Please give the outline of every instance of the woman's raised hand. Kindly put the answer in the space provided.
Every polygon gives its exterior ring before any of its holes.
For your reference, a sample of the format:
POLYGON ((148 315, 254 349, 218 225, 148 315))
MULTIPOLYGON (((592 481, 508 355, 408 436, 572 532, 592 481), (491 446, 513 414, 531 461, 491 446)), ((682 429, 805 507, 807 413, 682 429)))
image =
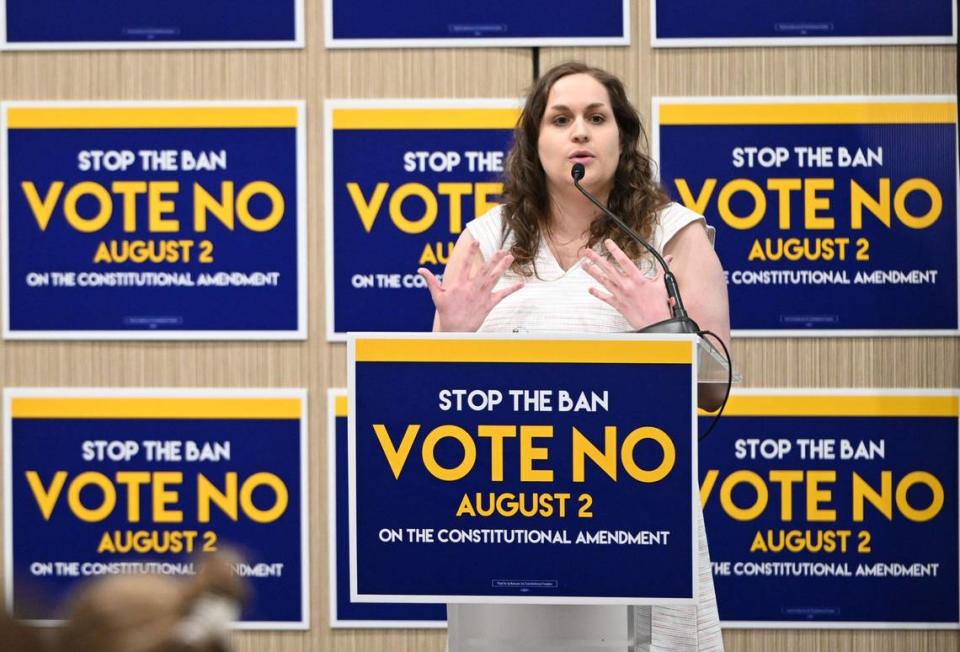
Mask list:
POLYGON ((648 278, 616 243, 607 238, 603 244, 612 256, 616 264, 591 249, 587 250, 583 264, 584 270, 600 283, 610 294, 605 293, 595 288, 588 290, 592 295, 605 302, 622 314, 633 328, 639 330, 651 324, 670 318, 672 315, 662 275, 663 271, 658 267, 656 275, 648 278))
POLYGON ((447 332, 473 332, 477 330, 491 310, 502 300, 522 287, 522 281, 498 291, 492 290, 513 261, 513 256, 503 250, 496 251, 487 262, 482 261, 478 241, 471 241, 465 269, 460 274, 452 275, 449 264, 442 284, 428 269, 419 268, 418 273, 425 279, 437 311, 439 330, 447 332))

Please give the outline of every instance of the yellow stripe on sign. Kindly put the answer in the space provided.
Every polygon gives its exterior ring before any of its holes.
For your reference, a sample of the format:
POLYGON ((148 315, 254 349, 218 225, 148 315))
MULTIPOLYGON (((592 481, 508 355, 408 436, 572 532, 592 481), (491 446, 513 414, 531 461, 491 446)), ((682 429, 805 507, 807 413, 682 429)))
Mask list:
POLYGON ((298 398, 131 398, 114 397, 66 398, 40 398, 14 398, 12 402, 12 417, 17 418, 61 418, 68 419, 119 418, 142 419, 160 418, 167 419, 297 419, 301 417, 301 404, 298 398))
MULTIPOLYGON (((943 396, 875 395, 871 396, 809 395, 732 395, 724 411, 724 416, 835 416, 868 417, 873 416, 904 417, 957 417, 960 413, 960 396, 943 396)), ((707 412, 700 411, 701 416, 707 412)))
POLYGON ((348 416, 348 396, 335 396, 335 404, 334 411, 335 417, 344 417, 348 416))
POLYGON ((10 129, 92 128, 231 128, 296 127, 298 123, 298 111, 296 107, 197 106, 193 107, 63 107, 9 108, 7 116, 8 125, 10 129))
POLYGON ((351 109, 333 109, 333 128, 345 130, 382 129, 513 129, 520 115, 520 108, 433 108, 427 109, 409 108, 372 108, 366 109, 355 108, 351 109))
POLYGON ((373 339, 356 341, 356 361, 361 362, 461 362, 548 363, 629 363, 692 364, 692 342, 686 341, 606 340, 602 341, 556 340, 539 340, 535 341, 448 339, 373 339))
POLYGON ((885 103, 844 103, 840 104, 822 103, 783 104, 765 103, 741 104, 664 104, 660 106, 660 125, 810 124, 921 124, 938 123, 952 124, 957 121, 957 102, 925 103, 885 103))

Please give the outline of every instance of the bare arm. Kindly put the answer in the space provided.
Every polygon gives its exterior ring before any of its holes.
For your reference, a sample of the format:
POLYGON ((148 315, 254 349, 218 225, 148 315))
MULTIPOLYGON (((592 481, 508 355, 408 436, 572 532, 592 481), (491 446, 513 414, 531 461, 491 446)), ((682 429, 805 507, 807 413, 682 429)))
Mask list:
MULTIPOLYGON (((677 280, 687 311, 701 329, 711 331, 721 338, 729 350, 730 344, 730 323, 726 281, 722 267, 701 223, 695 221, 681 229, 666 245, 663 254, 673 256, 671 268, 677 280)), ((701 407, 712 411, 720 407, 725 388, 721 383, 705 383, 699 387, 698 400, 701 407)))

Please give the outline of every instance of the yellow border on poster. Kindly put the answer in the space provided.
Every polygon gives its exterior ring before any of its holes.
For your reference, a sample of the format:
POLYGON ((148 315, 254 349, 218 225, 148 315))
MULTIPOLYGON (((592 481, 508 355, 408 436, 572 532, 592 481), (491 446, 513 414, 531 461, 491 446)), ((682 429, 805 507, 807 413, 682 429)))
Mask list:
POLYGON ((18 397, 12 399, 11 413, 13 418, 90 419, 98 418, 119 419, 299 419, 302 413, 301 400, 294 398, 268 398, 246 397, 227 398, 177 397, 166 398, 84 397, 18 397))
POLYGON ((513 129, 520 115, 520 108, 346 108, 333 110, 332 125, 337 130, 390 129, 513 129))
POLYGON ((335 396, 334 417, 344 417, 348 416, 349 408, 348 401, 348 397, 344 395, 335 396))
POLYGON ((298 123, 298 108, 293 106, 224 106, 165 107, 10 107, 6 116, 9 129, 81 129, 132 128, 239 128, 296 127, 298 123))
MULTIPOLYGON (((839 416, 862 417, 957 417, 960 413, 960 396, 876 395, 734 395, 730 397, 723 416, 839 416)), ((701 410, 700 415, 709 414, 701 410)))
POLYGON ((507 363, 636 363, 659 364, 692 364, 693 348, 691 341, 597 340, 491 340, 457 339, 357 339, 356 344, 356 362, 484 362, 507 363))
POLYGON ((659 108, 659 121, 661 125, 707 125, 822 124, 952 124, 957 122, 957 102, 894 102, 834 103, 824 102, 820 103, 767 103, 661 104, 659 108))

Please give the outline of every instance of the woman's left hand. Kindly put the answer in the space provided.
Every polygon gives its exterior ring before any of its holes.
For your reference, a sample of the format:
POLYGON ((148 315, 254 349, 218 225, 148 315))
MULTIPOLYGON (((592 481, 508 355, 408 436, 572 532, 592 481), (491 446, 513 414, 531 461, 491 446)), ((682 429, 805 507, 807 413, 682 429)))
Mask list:
POLYGON ((638 330, 657 322, 668 319, 672 316, 663 279, 663 270, 658 268, 655 276, 647 277, 616 243, 607 238, 603 244, 612 256, 616 264, 591 249, 586 252, 582 265, 585 271, 600 283, 610 294, 605 293, 595 288, 588 290, 592 295, 605 302, 622 314, 633 328, 638 330))

